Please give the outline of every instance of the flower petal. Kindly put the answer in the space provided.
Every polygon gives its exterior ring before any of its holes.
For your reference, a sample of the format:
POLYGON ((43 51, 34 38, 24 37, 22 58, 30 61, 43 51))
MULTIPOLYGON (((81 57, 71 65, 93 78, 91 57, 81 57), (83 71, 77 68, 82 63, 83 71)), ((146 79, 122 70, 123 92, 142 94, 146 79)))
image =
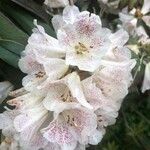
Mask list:
POLYGON ((74 97, 78 100, 80 104, 90 109, 92 109, 92 107, 86 100, 83 92, 81 83, 80 78, 77 74, 78 73, 73 72, 75 73, 70 74, 70 76, 68 76, 68 78, 67 83, 70 90, 73 96, 74 97))
POLYGON ((143 16, 142 18, 144 22, 145 22, 148 27, 150 27, 150 16, 146 15, 148 16, 143 16))
POLYGON ((63 20, 68 24, 73 24, 75 19, 77 18, 75 17, 79 14, 79 10, 78 7, 74 6, 69 6, 65 7, 65 9, 63 11, 63 20))
POLYGON ((144 79, 142 87, 142 91, 144 94, 145 91, 150 89, 150 63, 146 64, 145 72, 144 79))
POLYGON ((148 0, 144 0, 144 3, 142 8, 141 11, 144 15, 148 13, 149 11, 150 13, 150 1, 148 0))
POLYGON ((103 133, 97 130, 95 130, 91 136, 89 138, 89 144, 96 145, 101 141, 103 137, 103 133))
POLYGON ((125 30, 121 29, 120 30, 110 36, 110 39, 114 47, 119 46, 123 46, 129 39, 129 35, 128 34, 125 30))

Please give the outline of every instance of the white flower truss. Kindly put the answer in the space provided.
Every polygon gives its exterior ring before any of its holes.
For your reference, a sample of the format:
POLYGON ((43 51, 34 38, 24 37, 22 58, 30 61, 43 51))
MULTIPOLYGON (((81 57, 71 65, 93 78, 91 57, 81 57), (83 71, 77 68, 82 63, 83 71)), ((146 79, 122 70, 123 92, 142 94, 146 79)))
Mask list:
POLYGON ((135 60, 131 59, 131 52, 124 46, 128 40, 129 37, 126 31, 122 29, 113 34, 109 29, 103 27, 99 17, 86 11, 80 12, 76 6, 68 6, 64 9, 63 16, 55 16, 52 21, 57 34, 57 39, 54 38, 45 33, 44 28, 40 26, 35 22, 36 27, 28 41, 28 44, 19 63, 20 69, 28 75, 23 80, 23 88, 13 92, 11 94, 14 98, 8 101, 9 105, 15 106, 14 110, 8 110, 1 114, 0 117, 1 122, 0 127, 4 133, 5 137, 10 139, 12 145, 14 140, 19 144, 20 149, 27 150, 36 150, 40 149, 49 150, 85 150, 88 144, 97 145, 101 140, 105 132, 106 127, 115 123, 123 98, 128 94, 128 88, 132 81, 131 71, 135 64, 135 60))
POLYGON ((150 17, 148 13, 150 13, 150 1, 148 0, 144 0, 144 3, 142 8, 134 8, 129 12, 128 13, 128 9, 127 7, 123 9, 121 13, 119 13, 120 19, 122 22, 123 26, 131 35, 136 34, 137 31, 136 30, 138 23, 139 20, 143 20, 148 27, 150 27, 150 17))

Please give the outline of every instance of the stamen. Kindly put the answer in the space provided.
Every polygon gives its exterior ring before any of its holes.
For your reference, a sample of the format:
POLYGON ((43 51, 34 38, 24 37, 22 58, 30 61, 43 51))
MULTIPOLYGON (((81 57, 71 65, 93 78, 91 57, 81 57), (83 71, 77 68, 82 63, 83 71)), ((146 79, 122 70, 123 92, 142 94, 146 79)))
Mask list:
POLYGON ((87 47, 83 44, 79 42, 78 45, 75 46, 75 51, 76 49, 77 54, 84 54, 85 52, 89 52, 88 51, 87 47))
POLYGON ((35 74, 36 78, 43 78, 45 76, 45 72, 39 71, 39 72, 35 74))
POLYGON ((138 8, 137 8, 135 13, 135 17, 139 19, 140 19, 144 16, 143 15, 140 9, 138 8))
POLYGON ((72 101, 71 98, 71 93, 69 89, 67 88, 66 88, 63 95, 61 95, 62 101, 65 102, 71 102, 72 101))

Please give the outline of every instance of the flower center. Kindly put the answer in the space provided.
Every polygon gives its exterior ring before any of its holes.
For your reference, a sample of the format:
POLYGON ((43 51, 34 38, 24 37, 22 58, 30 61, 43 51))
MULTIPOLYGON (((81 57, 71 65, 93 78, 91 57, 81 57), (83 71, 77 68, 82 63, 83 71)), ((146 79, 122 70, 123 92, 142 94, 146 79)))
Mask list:
POLYGON ((87 52, 88 52, 88 51, 87 47, 83 44, 79 42, 75 47, 75 49, 78 55, 79 54, 83 54, 87 52))
POLYGON ((135 17, 139 19, 140 19, 144 16, 143 15, 140 9, 138 8, 137 8, 135 13, 135 17))
POLYGON ((62 101, 65 102, 72 102, 72 98, 70 90, 67 88, 66 88, 63 95, 61 95, 62 101))
POLYGON ((39 72, 35 74, 36 78, 43 78, 45 76, 45 72, 39 71, 39 72))
POLYGON ((66 122, 68 124, 71 126, 78 127, 78 126, 76 122, 73 114, 69 111, 65 111, 64 113, 63 111, 63 115, 66 122))

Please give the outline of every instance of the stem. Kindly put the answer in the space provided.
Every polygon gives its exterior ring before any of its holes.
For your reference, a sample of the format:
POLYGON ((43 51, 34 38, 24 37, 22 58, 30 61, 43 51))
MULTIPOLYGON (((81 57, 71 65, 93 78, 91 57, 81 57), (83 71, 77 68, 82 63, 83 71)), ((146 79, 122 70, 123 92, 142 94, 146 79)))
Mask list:
POLYGON ((143 60, 145 56, 145 54, 143 53, 140 59, 140 63, 134 75, 133 79, 134 81, 137 75, 139 71, 140 72, 143 60))

